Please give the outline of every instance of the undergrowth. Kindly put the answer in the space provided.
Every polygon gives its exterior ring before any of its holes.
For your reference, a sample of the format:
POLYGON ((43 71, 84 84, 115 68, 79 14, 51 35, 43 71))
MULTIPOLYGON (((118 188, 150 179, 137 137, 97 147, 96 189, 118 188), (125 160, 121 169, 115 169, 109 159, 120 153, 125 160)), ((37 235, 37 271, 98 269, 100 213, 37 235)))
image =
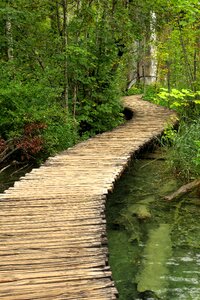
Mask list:
POLYGON ((167 131, 167 136, 165 136, 165 139, 168 139, 167 157, 169 164, 175 173, 182 178, 188 180, 196 178, 200 176, 200 120, 198 119, 188 123, 182 121, 179 126, 178 132, 172 129, 167 131))
MULTIPOLYGON (((194 92, 188 89, 183 89, 179 90, 174 88, 169 92, 166 88, 159 87, 158 85, 151 85, 143 88, 143 99, 158 105, 161 105, 174 110, 177 114, 179 122, 179 127, 177 131, 173 126, 168 126, 165 131, 161 141, 167 150, 167 158, 169 165, 175 174, 187 181, 200 177, 200 104, 200 91, 196 91, 194 92)), ((141 87, 132 87, 129 92, 130 95, 133 90, 134 94, 137 90, 141 92, 141 87)))

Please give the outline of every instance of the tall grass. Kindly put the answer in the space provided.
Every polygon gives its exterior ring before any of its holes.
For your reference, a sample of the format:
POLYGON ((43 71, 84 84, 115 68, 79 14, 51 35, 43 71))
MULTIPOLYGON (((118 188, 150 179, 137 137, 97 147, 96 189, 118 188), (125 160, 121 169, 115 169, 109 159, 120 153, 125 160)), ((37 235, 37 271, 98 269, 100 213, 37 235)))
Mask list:
POLYGON ((167 157, 170 164, 174 171, 180 176, 188 180, 193 179, 200 176, 200 119, 196 119, 189 123, 181 121, 177 134, 174 135, 173 138, 172 146, 168 148, 168 153, 167 157))

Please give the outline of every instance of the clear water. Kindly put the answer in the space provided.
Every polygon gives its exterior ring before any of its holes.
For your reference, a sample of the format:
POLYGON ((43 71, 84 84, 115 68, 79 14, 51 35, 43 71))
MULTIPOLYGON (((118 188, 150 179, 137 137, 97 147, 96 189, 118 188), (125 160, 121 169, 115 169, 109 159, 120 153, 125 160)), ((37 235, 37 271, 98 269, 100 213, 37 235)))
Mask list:
POLYGON ((175 191, 182 183, 178 181, 168 169, 164 160, 146 160, 142 159, 133 161, 129 168, 117 184, 113 194, 109 195, 106 208, 109 249, 109 261, 115 282, 119 292, 119 299, 122 300, 160 299, 165 300, 200 300, 200 224, 199 220, 200 214, 200 199, 196 192, 171 203, 166 202, 163 197, 171 192, 175 191))

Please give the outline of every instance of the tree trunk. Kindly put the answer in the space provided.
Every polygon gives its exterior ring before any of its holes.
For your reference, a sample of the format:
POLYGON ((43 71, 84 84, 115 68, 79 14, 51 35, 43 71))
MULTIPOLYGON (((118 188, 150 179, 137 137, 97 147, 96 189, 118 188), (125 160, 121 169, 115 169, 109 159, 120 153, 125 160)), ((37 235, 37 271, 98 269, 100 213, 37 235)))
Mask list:
POLYGON ((60 18, 59 5, 58 1, 56 1, 56 13, 57 25, 57 29, 59 33, 60 36, 62 36, 61 22, 60 18))
MULTIPOLYGON (((157 80, 157 70, 156 49, 156 42, 157 38, 156 31, 156 16, 155 12, 151 11, 149 15, 149 18, 148 31, 145 35, 143 39, 142 45, 143 51, 142 56, 139 63, 139 75, 140 81, 142 81, 144 85, 149 85, 155 83, 157 80)), ((139 47, 139 51, 141 51, 140 49, 139 47)))
POLYGON ((166 64, 167 66, 167 81, 168 93, 172 92, 171 91, 171 62, 168 60, 166 64))
POLYGON ((180 25, 179 25, 180 41, 183 53, 184 60, 185 62, 185 66, 188 76, 188 83, 193 91, 194 91, 194 81, 192 69, 190 63, 188 56, 188 55, 185 43, 184 42, 182 30, 180 25))
POLYGON ((7 48, 7 56, 9 61, 12 61, 14 59, 13 48, 13 40, 12 29, 12 25, 11 20, 9 16, 7 16, 6 25, 6 29, 7 43, 8 47, 7 48))
POLYGON ((63 93, 64 97, 64 101, 66 110, 68 110, 69 95, 69 91, 68 74, 68 67, 67 54, 68 40, 68 0, 64 0, 62 1, 63 11, 63 44, 64 62, 64 89, 63 93))
POLYGON ((157 68, 156 51, 157 51, 156 46, 157 37, 156 30, 156 24, 157 20, 155 12, 152 11, 150 14, 150 46, 149 44, 150 57, 149 78, 148 83, 151 84, 156 82, 157 80, 157 68))
POLYGON ((197 75, 197 51, 195 48, 194 53, 194 70, 193 74, 194 80, 194 90, 196 93, 196 89, 197 75))
POLYGON ((76 119, 76 111, 77 97, 78 87, 77 83, 74 84, 73 97, 73 118, 76 119))

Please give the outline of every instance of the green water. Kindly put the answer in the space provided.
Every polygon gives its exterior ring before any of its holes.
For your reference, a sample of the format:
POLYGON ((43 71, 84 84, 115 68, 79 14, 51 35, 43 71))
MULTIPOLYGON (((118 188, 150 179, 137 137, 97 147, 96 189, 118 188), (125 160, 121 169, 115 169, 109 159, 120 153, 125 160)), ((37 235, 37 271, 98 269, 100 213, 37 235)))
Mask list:
POLYGON ((139 159, 133 161, 127 171, 117 184, 113 194, 109 195, 106 208, 109 249, 109 261, 118 291, 120 300, 158 299, 167 300, 200 300, 200 224, 199 220, 200 212, 200 199, 196 193, 190 194, 179 200, 169 203, 162 199, 164 196, 176 190, 182 183, 178 181, 168 169, 164 160, 160 160, 139 159))

